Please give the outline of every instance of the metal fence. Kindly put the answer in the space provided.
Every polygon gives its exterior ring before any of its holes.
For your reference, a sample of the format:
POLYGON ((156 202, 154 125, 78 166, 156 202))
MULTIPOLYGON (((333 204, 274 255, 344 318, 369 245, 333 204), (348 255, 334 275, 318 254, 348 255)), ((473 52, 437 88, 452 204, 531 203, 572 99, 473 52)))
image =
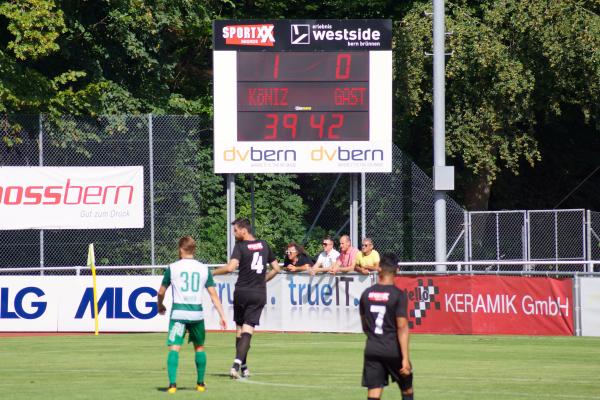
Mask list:
MULTIPOLYGON (((12 146, 0 145, 0 166, 144 166, 145 223, 143 229, 101 230, 48 230, 0 231, 0 273, 8 268, 45 267, 48 274, 60 274, 64 272, 47 268, 82 265, 86 261, 88 243, 95 243, 98 265, 127 266, 164 265, 172 260, 177 240, 181 235, 192 234, 199 239, 199 252, 207 263, 220 263, 226 260, 227 230, 225 178, 212 171, 212 121, 200 116, 104 116, 96 118, 58 117, 37 116, 0 116, 0 139, 12 146)), ((600 213, 578 210, 467 212, 447 196, 447 252, 449 261, 490 261, 490 265, 473 265, 471 270, 523 270, 521 265, 493 265, 492 261, 531 260, 549 261, 543 265, 529 265, 530 270, 583 271, 592 267, 588 260, 600 260, 600 213), (583 261, 575 266, 552 264, 559 260, 583 261)), ((365 231, 360 235, 372 237, 379 252, 394 252, 402 261, 430 261, 435 258, 433 188, 432 180, 400 150, 394 146, 393 172, 389 174, 365 174, 365 231)), ((329 233, 337 236, 349 232, 349 218, 350 188, 349 174, 330 175, 320 180, 309 174, 291 175, 300 187, 322 184, 322 197, 306 200, 304 239, 329 233)), ((269 191, 268 185, 257 184, 256 191, 269 191)), ((415 267, 424 270, 432 270, 432 266, 415 267)), ((450 265, 448 270, 456 270, 456 265, 450 265)))

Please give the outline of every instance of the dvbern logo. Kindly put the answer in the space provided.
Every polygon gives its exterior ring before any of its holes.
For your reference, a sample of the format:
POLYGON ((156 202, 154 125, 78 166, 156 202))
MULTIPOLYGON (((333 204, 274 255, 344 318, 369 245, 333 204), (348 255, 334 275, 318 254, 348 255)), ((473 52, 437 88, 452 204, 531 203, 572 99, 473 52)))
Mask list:
POLYGON ((291 44, 310 44, 310 26, 306 24, 291 24, 291 44))
POLYGON ((224 42, 228 45, 266 46, 271 47, 273 46, 275 41, 274 34, 274 24, 261 24, 259 25, 235 25, 223 27, 222 33, 222 37, 227 40, 224 42))

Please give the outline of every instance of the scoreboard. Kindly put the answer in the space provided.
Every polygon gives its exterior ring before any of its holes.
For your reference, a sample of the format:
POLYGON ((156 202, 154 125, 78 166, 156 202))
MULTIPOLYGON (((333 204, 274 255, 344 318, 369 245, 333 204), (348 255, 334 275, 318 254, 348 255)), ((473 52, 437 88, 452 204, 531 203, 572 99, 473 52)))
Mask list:
POLYGON ((390 172, 392 153, 392 83, 391 20, 303 20, 237 21, 214 21, 213 26, 214 114, 214 157, 216 173, 329 172, 390 172))

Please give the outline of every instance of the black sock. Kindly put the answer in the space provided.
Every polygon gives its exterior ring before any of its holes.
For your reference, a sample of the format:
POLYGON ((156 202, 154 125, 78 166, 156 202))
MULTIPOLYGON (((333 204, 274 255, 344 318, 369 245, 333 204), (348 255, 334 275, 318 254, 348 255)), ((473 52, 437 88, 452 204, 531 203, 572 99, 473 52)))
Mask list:
MULTIPOLYGON (((239 360, 241 361, 241 365, 244 367, 246 367, 246 358, 242 359, 244 360, 239 360)), ((237 352, 237 348, 240 338, 238 337, 236 337, 236 350, 237 352)))
POLYGON ((402 394, 402 400, 412 400, 414 399, 413 394, 407 394, 409 395, 402 394))
POLYGON ((369 398, 366 400, 380 400, 380 398, 367 397, 369 398))
POLYGON ((237 340, 236 347, 236 359, 241 361, 244 365, 250 347, 250 343, 252 335, 249 333, 242 333, 241 337, 237 340))

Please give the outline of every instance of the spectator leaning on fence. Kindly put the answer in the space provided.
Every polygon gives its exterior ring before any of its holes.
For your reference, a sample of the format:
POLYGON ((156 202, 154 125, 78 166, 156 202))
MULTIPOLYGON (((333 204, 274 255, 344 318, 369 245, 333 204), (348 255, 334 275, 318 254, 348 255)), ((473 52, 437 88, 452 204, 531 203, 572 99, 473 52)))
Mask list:
POLYGON ((368 238, 364 238, 362 241, 361 250, 356 257, 356 263, 355 270, 360 273, 365 275, 375 271, 379 271, 380 256, 378 252, 374 249, 374 245, 372 239, 368 238))
POLYGON ((319 273, 329 272, 335 262, 338 258, 340 254, 338 251, 333 248, 334 244, 333 239, 329 236, 324 238, 322 242, 323 250, 319 255, 316 262, 310 271, 311 275, 319 273))
POLYGON ((353 247, 349 235, 343 235, 340 239, 340 255, 336 261, 331 268, 330 273, 334 274, 338 272, 349 272, 354 271, 356 259, 356 257, 359 252, 357 248, 353 247))
POLYGON ((287 271, 294 272, 309 271, 312 266, 312 262, 310 258, 306 253, 304 248, 300 245, 294 242, 288 244, 286 252, 286 257, 284 261, 284 267, 287 271))

